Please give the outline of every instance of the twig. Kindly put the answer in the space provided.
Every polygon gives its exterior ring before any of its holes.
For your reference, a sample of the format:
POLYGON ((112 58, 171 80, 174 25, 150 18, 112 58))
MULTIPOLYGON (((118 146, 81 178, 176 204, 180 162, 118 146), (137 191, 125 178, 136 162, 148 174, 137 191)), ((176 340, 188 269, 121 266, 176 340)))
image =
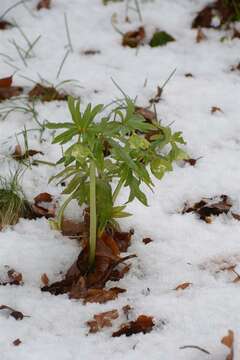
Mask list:
POLYGON ((185 349, 190 348, 199 350, 209 355, 210 355, 210 352, 205 349, 198 346, 192 345, 185 345, 187 346, 183 346, 178 349, 185 349))

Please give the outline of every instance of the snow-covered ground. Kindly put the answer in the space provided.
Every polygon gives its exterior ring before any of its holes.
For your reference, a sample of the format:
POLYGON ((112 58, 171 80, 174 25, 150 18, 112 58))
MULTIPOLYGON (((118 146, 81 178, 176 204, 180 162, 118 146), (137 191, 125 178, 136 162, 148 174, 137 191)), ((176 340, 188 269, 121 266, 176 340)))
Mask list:
MULTIPOLYGON (((10 56, 19 70, 14 77, 14 84, 29 88, 33 84, 22 76, 38 81, 38 75, 55 84, 68 79, 77 80, 80 88, 69 82, 64 88, 74 95, 80 96, 83 103, 108 103, 120 94, 111 79, 112 76, 130 97, 138 96, 137 104, 147 106, 149 100, 175 67, 177 72, 164 90, 162 99, 157 105, 157 112, 164 125, 172 123, 173 129, 182 131, 187 142, 187 151, 194 158, 202 156, 195 167, 175 165, 173 171, 157 184, 154 193, 148 193, 150 206, 146 209, 136 201, 128 207, 135 215, 121 223, 125 229, 135 228, 135 236, 129 251, 138 255, 137 260, 133 260, 131 270, 118 284, 128 290, 116 300, 103 305, 97 304, 82 305, 80 301, 69 300, 67 295, 55 296, 40 291, 42 273, 47 273, 51 282, 59 279, 72 263, 79 252, 79 244, 51 230, 46 219, 22 220, 15 226, 0 232, 0 278, 6 264, 22 273, 24 286, 0 286, 0 304, 6 304, 30 316, 19 322, 0 311, 0 360, 108 360, 112 359, 189 360, 225 360, 228 350, 220 341, 230 328, 234 331, 236 339, 236 354, 233 360, 240 359, 237 348, 240 337, 240 287, 228 273, 215 273, 224 262, 235 264, 240 263, 240 223, 228 215, 220 215, 209 225, 192 214, 179 214, 186 200, 197 201, 202 197, 224 194, 231 196, 235 210, 239 213, 240 145, 240 74, 229 70, 239 62, 240 39, 220 42, 224 31, 204 30, 208 40, 196 43, 196 30, 191 30, 191 22, 194 16, 207 2, 203 0, 169 0, 141 1, 143 22, 149 38, 156 27, 168 32, 177 40, 163 47, 151 48, 147 45, 138 50, 121 47, 121 37, 111 26, 111 16, 116 12, 119 26, 122 31, 133 30, 139 26, 137 14, 130 11, 131 24, 124 23, 125 9, 124 3, 112 3, 104 7, 101 0, 52 0, 52 10, 34 11, 37 1, 26 2, 33 15, 23 6, 16 7, 6 16, 9 21, 14 19, 32 41, 42 35, 34 49, 35 57, 28 60, 25 67, 10 39, 22 46, 26 43, 17 28, 0 31, 0 52, 10 56), (85 323, 96 313, 119 308, 127 304, 134 307, 134 318, 140 314, 153 315, 156 325, 151 333, 111 338, 112 327, 99 333, 87 335, 88 329, 85 323), (67 42, 64 14, 66 12, 74 51, 68 57, 57 80, 56 75, 66 51, 67 42), (185 345, 196 345, 207 349, 211 356, 195 349, 178 349, 185 345), (176 286, 188 281, 193 285, 185 290, 175 291, 176 286), (99 50, 100 54, 87 56, 82 53, 90 49, 99 50), (224 113, 211 114, 212 105, 220 107, 224 113), (142 243, 143 237, 151 237, 154 241, 146 245, 142 243), (23 342, 15 347, 11 342, 18 338, 23 342), (194 77, 185 77, 185 73, 192 73, 194 77)), ((0 174, 7 174, 9 163, 4 157, 16 146, 15 134, 26 128, 36 128, 30 115, 14 112, 5 120, 0 120, 0 174)), ((48 184, 48 178, 56 172, 54 168, 43 165, 26 171, 23 178, 23 189, 30 200, 43 190, 58 196, 62 189, 48 184)), ((60 156, 59 146, 51 145, 50 131, 43 134, 44 143, 39 144, 39 132, 29 132, 29 147, 45 152, 39 159, 55 162, 60 156)), ((37 105, 40 121, 69 121, 69 115, 65 101, 37 105)), ((0 78, 11 75, 15 70, 5 63, 6 57, 1 55, 0 78)), ((0 0, 0 14, 16 1, 0 0)), ((114 329, 125 320, 122 315, 115 323, 114 329)), ((17 166, 12 159, 10 166, 17 166)), ((18 135, 19 143, 24 139, 18 135)))

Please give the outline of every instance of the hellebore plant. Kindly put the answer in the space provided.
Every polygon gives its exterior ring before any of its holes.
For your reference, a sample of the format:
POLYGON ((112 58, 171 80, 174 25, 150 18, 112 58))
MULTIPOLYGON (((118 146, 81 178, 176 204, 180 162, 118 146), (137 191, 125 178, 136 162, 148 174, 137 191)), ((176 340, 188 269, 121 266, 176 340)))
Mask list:
POLYGON ((185 144, 180 132, 172 133, 169 126, 164 127, 158 121, 151 123, 147 122, 142 115, 136 113, 135 103, 126 96, 124 102, 112 109, 108 115, 103 115, 104 105, 98 105, 94 107, 89 103, 82 112, 80 108, 80 102, 69 96, 68 105, 73 122, 57 123, 49 123, 45 126, 51 129, 65 129, 62 133, 54 138, 53 143, 65 144, 72 143, 64 152, 63 157, 56 163, 65 165, 63 170, 49 180, 57 179, 61 182, 66 179, 70 180, 62 194, 70 195, 58 211, 57 226, 60 230, 65 209, 72 199, 76 199, 80 205, 85 204, 90 210, 89 263, 90 270, 94 265, 96 246, 96 241, 107 227, 116 225, 116 219, 131 215, 125 211, 126 203, 119 207, 114 205, 119 194, 124 187, 129 189, 129 196, 127 204, 137 198, 144 206, 148 205, 146 196, 141 189, 141 183, 146 184, 151 190, 154 185, 150 176, 150 172, 159 180, 164 176, 165 172, 172 171, 172 162, 186 158, 186 154, 177 144, 185 144), (117 184, 113 190, 113 179, 117 184))

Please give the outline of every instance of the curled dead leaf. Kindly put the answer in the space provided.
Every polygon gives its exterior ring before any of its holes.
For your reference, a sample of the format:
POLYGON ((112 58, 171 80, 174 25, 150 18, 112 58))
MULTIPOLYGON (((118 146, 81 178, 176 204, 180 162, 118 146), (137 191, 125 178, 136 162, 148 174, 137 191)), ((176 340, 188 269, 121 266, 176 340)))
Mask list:
POLYGON ((230 353, 227 355, 226 360, 233 360, 234 358, 234 348, 233 350, 234 342, 234 332, 232 330, 228 330, 228 335, 227 335, 222 338, 221 343, 223 344, 230 349, 230 353))
POLYGON ((234 16, 236 11, 234 6, 234 2, 230 2, 230 1, 226 3, 224 0, 217 0, 213 2, 213 3, 206 6, 200 11, 199 12, 195 18, 192 24, 192 28, 204 27, 207 28, 219 28, 223 25, 231 20, 234 16), (217 24, 213 21, 215 17, 218 20, 217 24))
POLYGON ((214 106, 211 108, 211 114, 213 114, 217 112, 219 112, 223 113, 222 109, 220 107, 214 106))
POLYGON ((189 164, 191 166, 195 166, 198 161, 199 160, 203 157, 200 157, 195 159, 193 158, 185 159, 183 160, 185 164, 189 164))
POLYGON ((90 302, 91 303, 101 303, 99 304, 105 303, 109 301, 114 300, 117 298, 120 293, 122 293, 126 292, 126 289, 124 289, 117 287, 112 287, 114 288, 106 289, 94 289, 92 288, 87 290, 86 294, 84 297, 84 303, 90 302))
POLYGON ((28 94, 29 98, 32 99, 38 99, 42 101, 42 102, 59 101, 66 101, 68 96, 59 92, 52 86, 45 86, 41 84, 37 83, 33 88, 28 94))
POLYGON ((44 286, 48 286, 49 284, 49 279, 46 273, 43 273, 41 276, 41 282, 42 282, 44 286))
POLYGON ((23 342, 18 338, 16 339, 11 343, 15 346, 18 346, 23 342))
POLYGON ((9 269, 11 270, 8 270, 9 283, 13 285, 20 285, 24 282, 22 282, 23 278, 22 273, 18 272, 13 269, 9 269))
POLYGON ((123 335, 130 336, 133 334, 142 333, 146 334, 147 333, 151 331, 154 326, 153 317, 144 315, 140 315, 135 321, 131 321, 127 323, 121 325, 120 329, 112 334, 112 337, 118 337, 123 335))
POLYGON ((193 284, 189 282, 185 282, 180 284, 173 290, 177 290, 175 291, 180 290, 184 290, 192 285, 193 284))
POLYGON ((196 43, 199 43, 207 39, 207 38, 202 29, 199 27, 197 31, 196 38, 196 43))
POLYGON ((50 9, 51 7, 51 0, 40 0, 37 5, 37 9, 38 11, 42 9, 50 9))
POLYGON ((0 23, 0 30, 5 30, 12 27, 13 26, 10 22, 3 20, 1 20, 0 23))
POLYGON ((135 112, 140 115, 142 115, 147 122, 152 123, 155 121, 156 121, 156 114, 152 111, 146 108, 136 106, 135 108, 135 112))
POLYGON ((141 241, 146 245, 150 243, 154 241, 150 238, 145 238, 141 241))
POLYGON ((119 316, 118 310, 116 309, 110 311, 104 312, 97 314, 94 315, 93 320, 91 320, 87 321, 87 324, 90 328, 89 332, 91 333, 95 333, 101 330, 102 328, 107 327, 111 327, 112 325, 112 320, 114 320, 118 318, 119 316))
POLYGON ((31 210, 32 210, 30 215, 29 218, 35 218, 44 217, 48 218, 55 217, 56 211, 56 203, 54 200, 53 196, 51 194, 44 192, 46 193, 41 193, 34 198, 34 204, 31 205, 31 210))
POLYGON ((20 145, 16 145, 14 152, 12 155, 13 159, 17 160, 18 161, 24 160, 35 155, 39 154, 44 155, 42 151, 33 150, 33 149, 26 150, 26 151, 27 152, 23 153, 20 145))
POLYGON ((16 319, 14 320, 21 320, 25 317, 28 317, 21 312, 14 309, 9 306, 5 305, 1 305, 0 308, 0 310, 6 310, 8 311, 10 316, 14 318, 16 319))
POLYGON ((231 208, 232 204, 228 196, 226 195, 222 195, 220 196, 216 196, 212 198, 203 198, 198 202, 193 205, 188 205, 190 204, 186 203, 183 210, 182 209, 182 214, 193 212, 199 215, 200 219, 203 220, 208 223, 211 223, 211 216, 213 215, 218 216, 221 214, 227 214, 231 208))
POLYGON ((127 46, 133 48, 140 46, 143 41, 145 37, 145 30, 143 26, 140 26, 137 30, 133 31, 126 32, 123 36, 122 41, 122 46, 127 46))
POLYGON ((23 90, 23 88, 22 87, 12 86, 13 77, 11 76, 9 77, 7 77, 0 79, 0 101, 6 100, 12 97, 20 95, 20 94, 23 90))

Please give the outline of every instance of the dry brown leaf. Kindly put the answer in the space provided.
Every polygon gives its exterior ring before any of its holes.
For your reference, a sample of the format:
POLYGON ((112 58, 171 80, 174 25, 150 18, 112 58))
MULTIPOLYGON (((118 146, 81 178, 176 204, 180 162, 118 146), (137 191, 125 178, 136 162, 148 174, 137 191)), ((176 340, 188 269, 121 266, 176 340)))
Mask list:
MULTIPOLYGON (((129 270, 129 265, 123 265, 126 260, 136 257, 136 255, 131 255, 121 258, 120 255, 120 250, 123 251, 127 249, 129 245, 132 233, 124 233, 116 232, 112 234, 105 231, 97 240, 96 249, 95 268, 89 272, 88 263, 89 255, 88 238, 83 239, 82 250, 77 259, 69 269, 65 277, 62 281, 56 282, 49 286, 44 286, 41 291, 48 291, 53 294, 56 295, 62 294, 68 292, 70 298, 79 299, 83 299, 84 302, 96 302, 103 303, 116 298, 120 292, 125 292, 126 290, 118 288, 104 289, 105 285, 108 280, 114 280, 116 281, 123 277, 125 273, 129 270)), ((85 221, 88 221, 86 217, 85 221)))
POLYGON ((135 112, 140 115, 142 115, 147 122, 152 123, 155 121, 156 121, 156 114, 152 111, 149 110, 149 109, 141 107, 136 106, 135 108, 135 112))
POLYGON ((114 281, 118 281, 123 278, 125 274, 129 272, 131 265, 129 264, 130 265, 126 265, 121 269, 114 269, 111 273, 110 278, 109 276, 109 280, 114 281))
POLYGON ((0 101, 8 99, 14 96, 18 96, 23 90, 23 88, 14 86, 12 86, 13 77, 11 76, 9 77, 8 77, 0 79, 0 101))
POLYGON ((182 283, 177 286, 174 290, 181 290, 179 289, 184 290, 192 285, 192 283, 188 282, 184 282, 186 283, 182 283))
POLYGON ((164 89, 159 86, 157 86, 157 90, 156 93, 153 98, 149 99, 149 103, 152 104, 159 103, 160 100, 162 95, 163 90, 164 89))
POLYGON ((105 303, 109 301, 114 300, 117 298, 120 293, 122 293, 126 292, 126 290, 118 287, 114 287, 107 290, 108 289, 88 289, 86 294, 84 298, 84 303, 90 302, 91 303, 105 303))
POLYGON ((45 273, 41 275, 41 282, 42 282, 44 286, 48 286, 49 284, 49 279, 46 273, 45 273))
POLYGON ((33 88, 28 94, 29 98, 32 99, 38 99, 42 101, 42 102, 59 101, 66 101, 68 96, 65 94, 60 93, 52 86, 45 86, 41 84, 37 83, 33 88))
POLYGON ((7 21, 3 20, 1 20, 0 23, 0 30, 5 30, 12 27, 13 25, 7 21))
POLYGON ((151 331, 154 325, 153 318, 154 317, 144 315, 140 315, 135 321, 131 321, 127 323, 121 325, 120 329, 112 334, 112 337, 118 337, 122 335, 130 336, 133 334, 141 333, 141 332, 145 334, 151 331))
POLYGON ((123 232, 115 231, 113 235, 113 238, 117 245, 120 252, 126 252, 131 243, 131 239, 134 232, 135 231, 131 230, 128 232, 123 232))
POLYGON ((217 112, 219 112, 223 113, 222 109, 220 107, 214 106, 211 108, 211 114, 213 114, 217 112))
POLYGON ((192 73, 187 73, 183 76, 193 78, 194 77, 192 73))
POLYGON ((22 342, 19 338, 15 340, 11 343, 15 346, 19 346, 22 342))
POLYGON ((29 218, 35 218, 44 217, 48 218, 55 217, 56 211, 56 203, 57 202, 53 201, 53 197, 51 194, 44 192, 46 193, 41 193, 34 198, 34 202, 31 206, 32 213, 30 214, 29 218), (48 206, 44 205, 44 203, 48 203, 52 205, 50 206, 51 205, 48 206))
POLYGON ((207 39, 207 38, 202 29, 200 28, 198 28, 196 36, 196 43, 199 43, 207 39))
POLYGON ((28 159, 28 158, 38 154, 44 155, 42 151, 32 150, 33 149, 28 150, 27 149, 25 153, 23 153, 20 145, 16 145, 14 152, 12 155, 12 156, 15 160, 19 161, 23 160, 28 159))
POLYGON ((9 278, 9 283, 13 285, 20 285, 24 282, 21 281, 23 280, 22 273, 16 271, 13 269, 9 269, 7 273, 9 278))
POLYGON ((229 2, 226 4, 225 0, 218 0, 216 1, 215 1, 211 4, 204 7, 197 15, 192 24, 192 28, 204 27, 207 28, 219 28, 226 23, 231 19, 234 17, 236 10, 235 10, 233 2, 229 2), (216 15, 217 12, 219 19, 219 25, 214 27, 213 23, 213 19, 216 15))
POLYGON ((195 166, 198 161, 199 160, 203 157, 199 157, 195 159, 193 158, 186 159, 182 160, 185 161, 183 162, 190 165, 191 166, 195 166))
POLYGON ((104 312, 97 314, 94 315, 94 320, 91 320, 87 321, 87 324, 90 328, 89 332, 91 333, 95 333, 101 330, 102 328, 107 327, 111 327, 112 325, 112 320, 114 320, 118 318, 119 316, 118 310, 116 309, 110 311, 104 312))
POLYGON ((230 349, 230 353, 227 355, 226 360, 233 360, 234 356, 234 352, 233 348, 234 344, 234 332, 232 330, 228 330, 228 335, 226 335, 226 336, 222 338, 221 343, 223 344, 230 349))
POLYGON ((73 221, 74 220, 66 219, 64 218, 62 222, 61 229, 63 235, 71 237, 77 237, 81 236, 84 237, 88 232, 88 228, 87 228, 85 223, 83 222, 81 223, 73 221))
POLYGON ((52 202, 53 198, 54 197, 50 194, 46 192, 42 193, 41 193, 37 195, 34 199, 35 204, 37 204, 43 202, 52 202))
POLYGON ((150 243, 154 241, 150 238, 145 238, 141 241, 146 245, 150 243))
POLYGON ((40 0, 37 5, 37 10, 40 10, 44 8, 45 9, 50 9, 51 7, 51 0, 40 0))
POLYGON ((28 317, 25 315, 23 315, 23 313, 19 311, 17 311, 14 309, 6 305, 1 305, 0 308, 0 310, 6 310, 10 313, 8 314, 16 319, 14 320, 21 320, 25 317, 28 317))
POLYGON ((123 46, 127 46, 133 48, 135 48, 139 46, 143 41, 145 37, 145 30, 143 26, 140 26, 137 30, 133 31, 126 32, 123 36, 122 40, 122 44, 123 46))
POLYGON ((102 52, 100 50, 90 49, 86 50, 81 53, 88 56, 97 55, 95 54, 99 54, 102 52))
POLYGON ((235 219, 239 221, 240 221, 240 214, 235 213, 231 212, 231 214, 233 217, 235 219))
POLYGON ((193 212, 199 215, 201 220, 203 220, 208 223, 212 222, 211 216, 213 215, 218 216, 223 213, 227 214, 232 206, 232 204, 228 196, 226 195, 222 195, 218 197, 217 196, 212 198, 204 198, 198 202, 193 205, 190 205, 186 203, 183 210, 182 211, 183 214, 193 212))

